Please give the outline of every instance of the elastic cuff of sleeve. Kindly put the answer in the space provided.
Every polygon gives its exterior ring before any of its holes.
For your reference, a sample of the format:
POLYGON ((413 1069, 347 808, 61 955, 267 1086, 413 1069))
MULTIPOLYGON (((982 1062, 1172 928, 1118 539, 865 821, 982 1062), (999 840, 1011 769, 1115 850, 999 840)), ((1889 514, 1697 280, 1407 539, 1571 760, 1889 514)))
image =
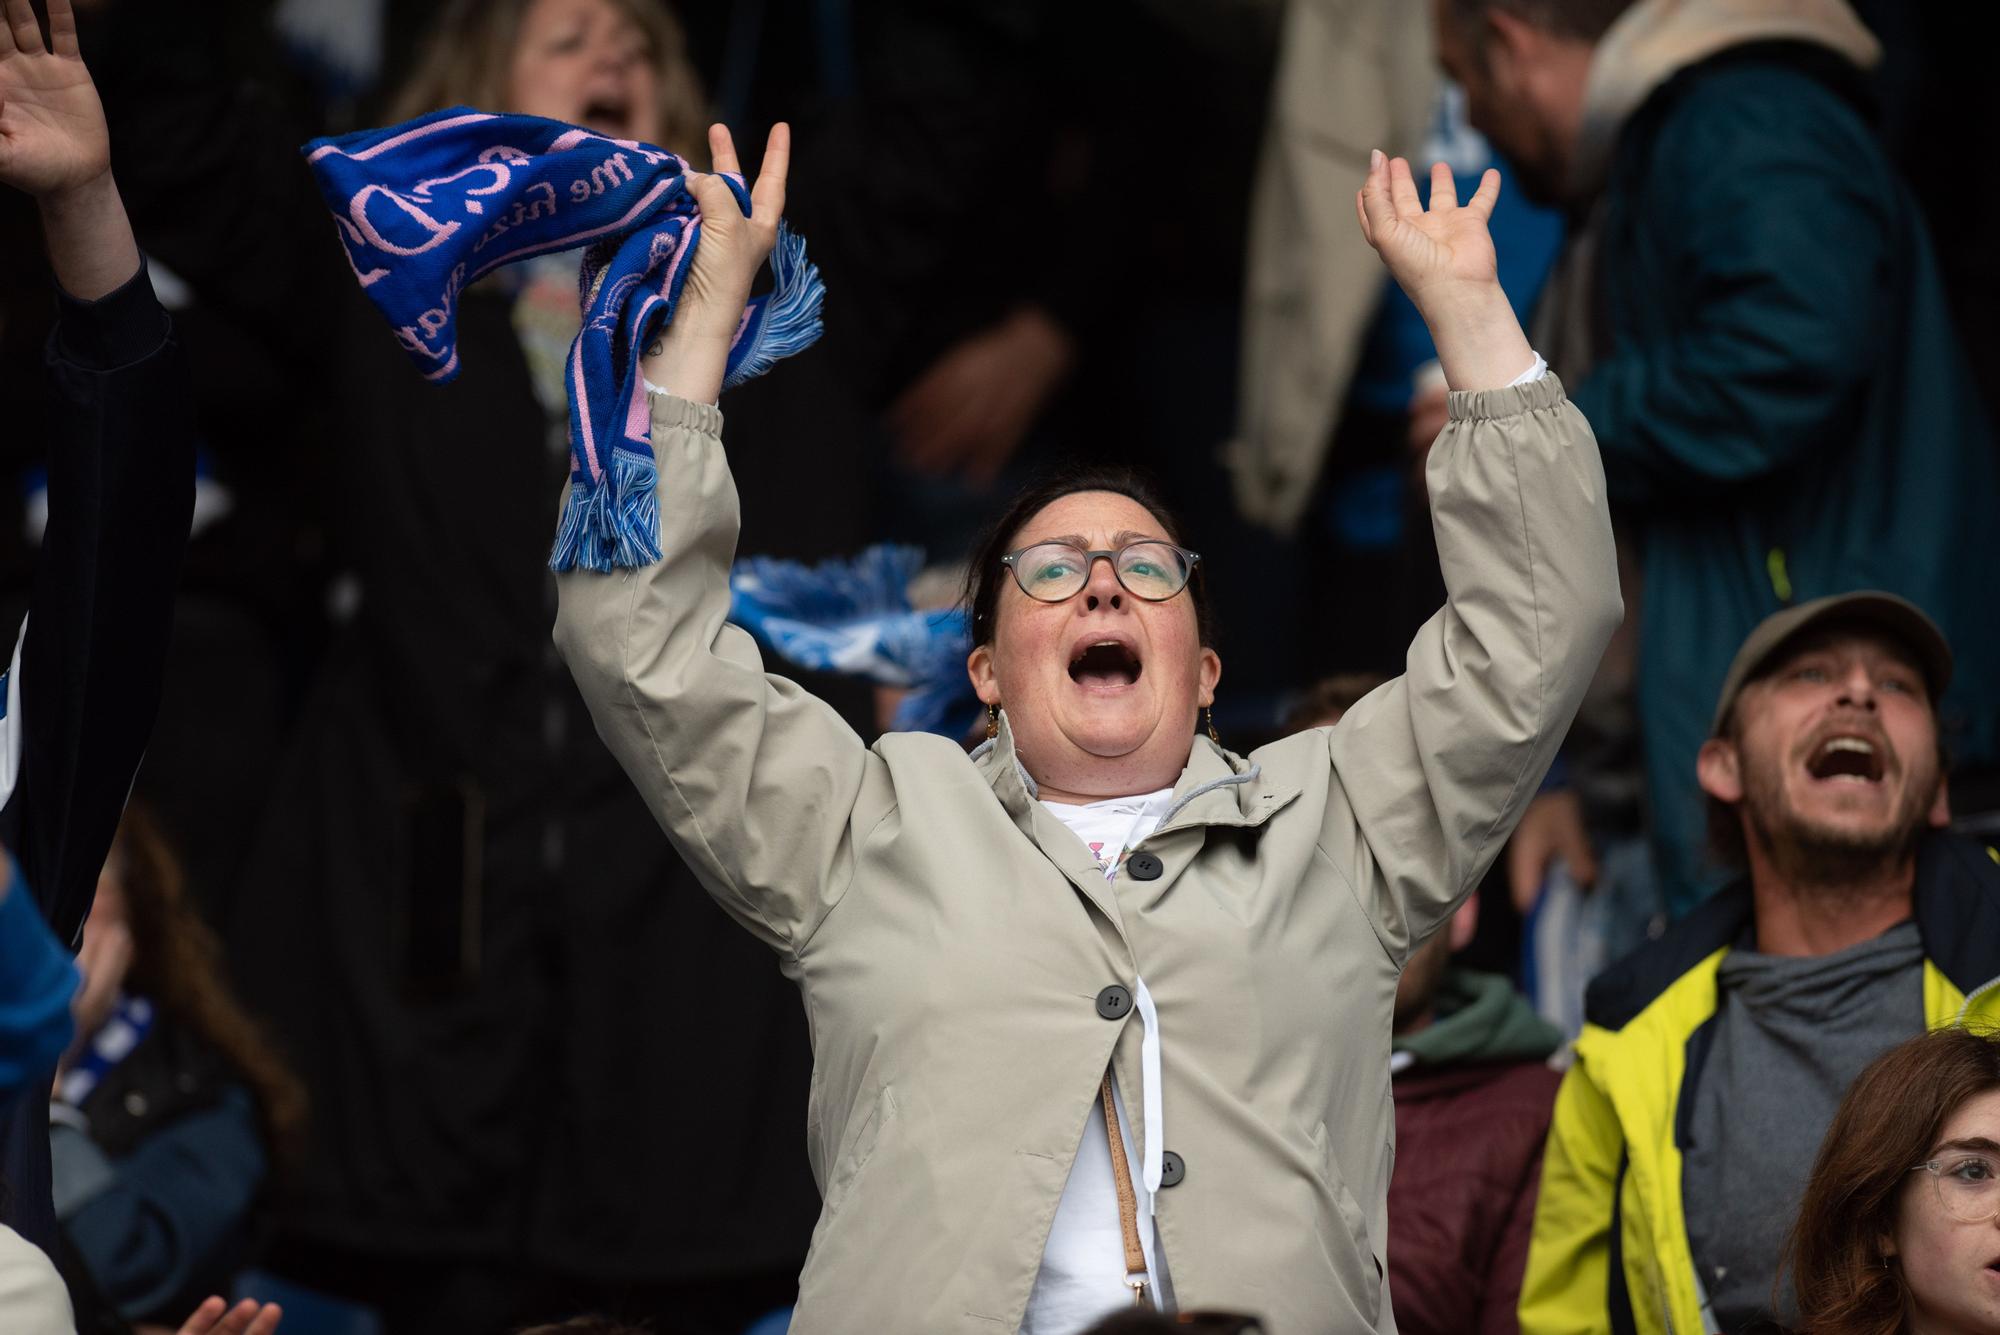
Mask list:
POLYGON ((648 385, 651 424, 655 427, 682 427, 711 436, 720 436, 723 423, 723 416, 718 406, 713 404, 699 404, 648 385))
POLYGON ((143 256, 138 271, 120 287, 98 300, 83 300, 57 288, 58 320, 53 336, 55 353, 65 361, 89 370, 109 370, 135 363, 157 352, 170 335, 171 320, 154 293, 143 256))
POLYGON ((1487 420, 1504 418, 1554 407, 1566 397, 1559 377, 1551 373, 1537 380, 1523 384, 1481 391, 1452 391, 1447 398, 1448 419, 1452 421, 1487 420))

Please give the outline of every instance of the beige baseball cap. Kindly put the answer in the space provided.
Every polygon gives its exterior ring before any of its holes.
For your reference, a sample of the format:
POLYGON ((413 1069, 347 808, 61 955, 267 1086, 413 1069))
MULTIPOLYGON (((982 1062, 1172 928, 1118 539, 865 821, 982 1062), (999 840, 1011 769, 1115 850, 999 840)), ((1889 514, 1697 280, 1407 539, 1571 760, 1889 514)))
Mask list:
POLYGON ((1942 631, 1920 608, 1899 596, 1876 590, 1863 590, 1811 600, 1782 610, 1765 619, 1748 636, 1733 659, 1722 686, 1711 725, 1711 735, 1719 735, 1743 686, 1756 679, 1786 645, 1807 630, 1834 621, 1870 624, 1886 632, 1909 649, 1924 674, 1933 702, 1945 692, 1953 674, 1953 657, 1942 631))

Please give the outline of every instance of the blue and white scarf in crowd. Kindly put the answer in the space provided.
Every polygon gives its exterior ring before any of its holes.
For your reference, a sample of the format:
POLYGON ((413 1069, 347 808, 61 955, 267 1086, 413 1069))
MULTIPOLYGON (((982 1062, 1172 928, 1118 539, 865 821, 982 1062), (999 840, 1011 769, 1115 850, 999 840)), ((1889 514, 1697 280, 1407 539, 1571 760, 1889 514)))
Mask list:
POLYGON ((885 544, 871 547, 850 560, 829 560, 812 565, 766 557, 740 559, 731 575, 731 620, 749 631, 764 647, 798 667, 841 674, 906 690, 891 727, 898 731, 930 731, 962 740, 977 721, 981 707, 971 688, 965 665, 971 643, 964 609, 912 610, 907 587, 923 567, 923 553, 918 548, 885 544))
MULTIPOLYGON (((587 246, 579 278, 584 323, 568 357, 572 485, 550 562, 552 569, 639 567, 661 558, 655 472, 640 360, 648 343, 670 319, 699 242, 702 215, 685 183, 686 162, 665 150, 541 118, 454 108, 384 129, 313 141, 305 150, 355 275, 427 379, 448 380, 457 372, 456 315, 462 290, 496 268, 537 255, 587 246)), ((823 289, 798 237, 782 229, 772 260, 775 291, 751 301, 731 347, 725 389, 752 377, 817 339, 823 289)), ((725 176, 746 216, 751 202, 741 178, 725 176)))
POLYGON ((110 1015, 88 1039, 83 1051, 57 1083, 55 1096, 72 1107, 81 1107, 107 1076, 134 1051, 150 1032, 155 1019, 154 1005, 147 998, 130 996, 121 992, 110 1015))

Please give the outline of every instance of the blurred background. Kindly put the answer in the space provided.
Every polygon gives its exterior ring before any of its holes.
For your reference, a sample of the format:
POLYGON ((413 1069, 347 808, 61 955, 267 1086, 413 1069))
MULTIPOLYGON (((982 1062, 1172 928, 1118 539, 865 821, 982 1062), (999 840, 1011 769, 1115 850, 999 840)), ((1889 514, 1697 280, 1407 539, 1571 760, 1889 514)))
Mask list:
MULTIPOLYGON (((1425 330, 1354 233, 1351 198, 1371 146, 1449 163, 1467 187, 1490 164, 1509 177, 1495 225, 1505 286, 1526 317, 1594 202, 1521 186, 1439 64, 1438 9, 1404 0, 985 0, 267 0, 79 0, 84 54, 107 105, 118 184, 196 374, 203 440, 197 513, 159 723, 138 783, 147 857, 169 867, 195 926, 219 939, 247 1034, 224 1065, 259 1106, 271 1164, 200 1267, 142 1301, 108 1272, 105 1322, 146 1318, 214 1277, 288 1304, 287 1333, 490 1332, 595 1309, 681 1332, 738 1332, 789 1305, 819 1204, 802 1143, 811 1058, 801 1006, 773 960, 706 900, 600 745, 549 639, 554 593, 544 567, 566 460, 561 360, 577 326, 574 255, 506 269, 464 295, 462 376, 424 385, 355 286, 298 149, 304 141, 458 104, 547 115, 667 146, 701 163, 706 121, 724 119, 747 148, 782 118, 797 136, 789 213, 826 279, 826 334, 817 346, 725 400, 748 553, 818 560, 891 539, 924 549, 930 598, 950 598, 972 536, 1028 476, 1065 460, 1137 463, 1160 479, 1208 573, 1227 668, 1214 721, 1232 750, 1278 736, 1326 677, 1397 673, 1411 633, 1442 601, 1419 470, 1436 419, 1425 330)), ((1852 7, 1881 45, 1850 82, 1928 237, 1969 399, 1989 418, 2000 390, 1990 81, 1975 67, 1974 6, 1877 0, 1852 7)), ((40 357, 54 308, 31 201, 0 196, 0 599, 23 603, 44 515, 40 357)), ((1565 761, 1595 848, 1639 868, 1613 939, 1636 938, 1686 901, 1652 826, 1629 642, 1615 653, 1565 761)), ((1533 945, 1542 882, 1490 895, 1467 959, 1547 990, 1533 945)), ((1980 809, 1989 680, 1969 682, 1962 816, 1980 809)), ((867 736, 887 719, 869 685, 807 676, 867 736)), ((1840 469, 1834 430, 1785 468, 1840 469)), ((1647 527, 1625 519, 1634 617, 1647 527)), ((1709 699, 1721 663, 1688 668, 1709 699)), ((1960 443, 1991 454, 1983 423, 1960 443)))

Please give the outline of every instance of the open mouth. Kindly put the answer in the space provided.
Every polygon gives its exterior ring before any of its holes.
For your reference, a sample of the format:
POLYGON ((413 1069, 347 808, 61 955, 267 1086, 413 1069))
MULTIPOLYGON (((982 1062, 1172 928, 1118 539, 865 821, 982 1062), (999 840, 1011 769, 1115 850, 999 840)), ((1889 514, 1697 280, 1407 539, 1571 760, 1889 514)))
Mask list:
POLYGON ((1871 741, 1850 735, 1837 735, 1826 740, 1813 752, 1807 762, 1807 771, 1816 781, 1864 784, 1880 783, 1884 775, 1883 750, 1871 741))
POLYGON ((630 124, 629 115, 630 103, 621 96, 606 95, 592 98, 583 108, 582 123, 591 129, 615 137, 627 137, 630 124))
POLYGON ((1124 641, 1113 639, 1082 642, 1073 650, 1068 672, 1071 679, 1081 685, 1097 689, 1117 689, 1135 684, 1142 673, 1142 664, 1134 648, 1124 641))

